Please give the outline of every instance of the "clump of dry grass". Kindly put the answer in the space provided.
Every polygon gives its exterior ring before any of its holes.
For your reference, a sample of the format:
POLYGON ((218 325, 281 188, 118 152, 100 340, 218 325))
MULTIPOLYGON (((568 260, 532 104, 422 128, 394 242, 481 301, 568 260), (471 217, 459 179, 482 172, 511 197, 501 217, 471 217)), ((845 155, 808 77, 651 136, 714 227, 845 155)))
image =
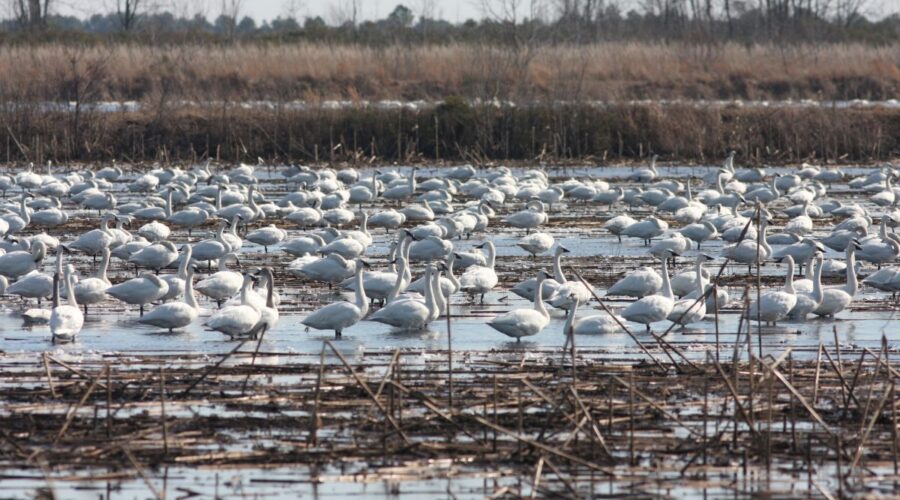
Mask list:
POLYGON ((539 100, 589 99, 594 100, 674 98, 736 98, 769 99, 798 98, 841 99, 861 98, 880 99, 896 96, 900 87, 900 46, 834 45, 777 46, 728 44, 717 46, 612 42, 581 46, 541 46, 517 51, 504 47, 466 44, 382 47, 312 44, 263 44, 154 46, 134 44, 117 44, 77 47, 61 45, 15 46, 0 52, 0 77, 8 97, 41 100, 107 99, 155 100, 161 98, 205 100, 344 98, 379 99, 440 99, 449 95, 539 100), (77 94, 79 79, 93 69, 88 95, 77 94))

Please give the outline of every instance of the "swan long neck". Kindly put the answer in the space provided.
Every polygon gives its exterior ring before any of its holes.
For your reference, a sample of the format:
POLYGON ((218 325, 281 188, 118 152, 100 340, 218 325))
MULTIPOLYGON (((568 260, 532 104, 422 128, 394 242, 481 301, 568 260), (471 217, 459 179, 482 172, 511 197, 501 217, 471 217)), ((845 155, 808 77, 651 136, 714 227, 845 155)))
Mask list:
POLYGON ((724 194, 723 179, 724 173, 721 172, 720 171, 716 177, 717 183, 717 189, 719 193, 724 194))
POLYGON ((492 242, 488 241, 486 244, 488 252, 487 261, 487 267, 493 270, 495 266, 496 250, 494 245, 492 242))
POLYGON ((823 299, 823 293, 821 280, 822 270, 824 266, 824 262, 821 258, 817 260, 813 280, 813 288, 811 296, 815 302, 820 303, 823 299))
POLYGON ((429 312, 429 317, 436 317, 439 313, 435 299, 432 286, 433 286, 434 274, 431 266, 429 265, 426 269, 425 305, 429 312))
POLYGON ((397 276, 394 285, 385 301, 386 304, 392 302, 400 293, 403 287, 403 282, 408 269, 405 259, 399 258, 399 263, 396 274, 397 276))
POLYGON ((567 315, 563 330, 564 335, 569 335, 574 334, 574 322, 577 308, 579 304, 578 300, 576 298, 572 303, 567 313, 567 315))
POLYGON ((668 269, 667 264, 667 259, 663 258, 662 261, 662 278, 663 282, 661 291, 661 295, 670 299, 674 298, 669 277, 668 269))
POLYGON ((266 308, 275 309, 274 298, 274 274, 268 270, 266 271, 267 283, 266 308))
POLYGON ((363 270, 364 266, 359 262, 357 262, 358 270, 357 268, 355 279, 356 284, 355 299, 355 304, 364 317, 368 312, 368 301, 364 289, 363 270))
POLYGON ((858 291, 858 283, 855 262, 855 249, 852 243, 847 247, 847 282, 845 290, 851 297, 855 296, 858 291))
POLYGON ((697 291, 701 296, 705 291, 705 286, 706 284, 703 278, 701 258, 703 257, 698 257, 697 261, 695 265, 696 280, 697 284, 697 291))
POLYGON ((785 281, 784 290, 787 293, 792 294, 796 293, 793 286, 793 278, 795 265, 792 258, 787 258, 787 273, 785 281))
POLYGON ((761 228, 761 232, 760 247, 765 250, 766 254, 765 256, 761 256, 761 258, 766 257, 772 254, 772 248, 769 244, 767 240, 767 235, 768 225, 767 223, 763 223, 761 228))
POLYGON ((248 294, 249 290, 251 286, 252 282, 251 278, 249 276, 245 276, 240 293, 240 299, 242 305, 249 305, 248 294))
POLYGON ((70 306, 78 308, 78 304, 75 296, 73 280, 72 272, 68 268, 65 273, 65 281, 67 297, 67 301, 70 306))
POLYGON ((547 311, 543 301, 543 296, 542 292, 543 284, 545 277, 544 273, 540 272, 537 278, 536 283, 533 302, 534 302, 534 309, 544 317, 549 317, 549 313, 547 311))
POLYGON ((454 274, 455 259, 451 257, 448 257, 447 272, 447 277, 453 286, 453 290, 458 290, 460 286, 460 283, 458 279, 454 274))
POLYGON ((561 266, 561 260, 562 252, 556 252, 554 256, 553 265, 553 271, 555 280, 560 284, 564 284, 567 281, 562 271, 561 266))
POLYGON ((102 253, 102 257, 100 265, 97 273, 97 277, 103 281, 109 284, 109 280, 107 275, 110 258, 110 252, 107 248, 102 253))
POLYGON ((60 275, 56 272, 53 277, 52 305, 53 309, 59 306, 59 290, 60 282, 59 284, 60 275))
POLYGON ((172 216, 173 194, 173 190, 169 189, 166 200, 165 210, 165 214, 167 218, 172 216))
POLYGON ((438 314, 445 314, 448 306, 440 285, 441 274, 441 270, 435 270, 434 275, 431 281, 431 290, 438 310, 438 314))
POLYGON ((64 250, 60 247, 57 251, 57 256, 55 266, 55 272, 62 276, 63 276, 63 265, 62 267, 63 260, 63 256, 64 250))
POLYGON ((193 287, 193 271, 191 270, 185 275, 184 282, 184 300, 186 304, 190 307, 194 309, 198 309, 198 304, 195 297, 193 287))

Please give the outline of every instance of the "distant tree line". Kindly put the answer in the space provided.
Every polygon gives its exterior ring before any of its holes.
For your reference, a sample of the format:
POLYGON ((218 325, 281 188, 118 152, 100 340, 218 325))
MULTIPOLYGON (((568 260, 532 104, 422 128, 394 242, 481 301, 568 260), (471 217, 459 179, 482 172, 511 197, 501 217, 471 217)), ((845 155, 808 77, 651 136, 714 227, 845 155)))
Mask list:
POLYGON ((181 16, 165 11, 149 10, 141 0, 117 0, 115 12, 93 15, 85 19, 54 14, 51 0, 12 0, 13 16, 0 22, 0 40, 15 42, 74 40, 90 41, 125 40, 157 43, 189 41, 227 42, 236 40, 297 41, 383 45, 402 43, 489 43, 504 44, 591 43, 601 41, 682 41, 700 43, 731 41, 747 43, 775 41, 783 43, 810 42, 859 42, 879 44, 900 41, 900 13, 894 13, 877 20, 869 19, 867 0, 639 0, 635 8, 624 10, 619 0, 550 0, 545 4, 534 0, 525 9, 523 0, 498 0, 487 4, 483 19, 454 23, 415 13, 404 5, 398 5, 385 19, 357 22, 356 7, 346 19, 328 23, 321 17, 287 16, 260 23, 242 12, 240 0, 223 1, 221 13, 211 21, 205 15, 181 16))

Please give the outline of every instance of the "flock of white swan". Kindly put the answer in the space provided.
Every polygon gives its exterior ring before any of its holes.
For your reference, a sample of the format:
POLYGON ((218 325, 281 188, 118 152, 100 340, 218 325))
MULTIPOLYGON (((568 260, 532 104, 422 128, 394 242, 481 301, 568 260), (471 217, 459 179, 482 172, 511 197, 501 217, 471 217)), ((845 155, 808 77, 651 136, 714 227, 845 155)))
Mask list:
POLYGON ((296 321, 310 329, 331 331, 338 336, 361 321, 374 321, 405 330, 423 329, 448 313, 453 295, 461 294, 483 302, 487 293, 498 290, 497 251, 490 235, 498 225, 523 233, 516 245, 532 256, 552 254, 552 270, 524 269, 527 278, 508 289, 533 305, 503 313, 486 322, 491 328, 516 340, 538 334, 549 325, 552 308, 566 312, 565 335, 619 332, 626 323, 691 325, 733 301, 725 287, 712 288, 715 271, 724 259, 749 270, 770 261, 787 262, 784 287, 762 291, 747 309, 748 317, 771 323, 805 320, 808 316, 833 317, 851 305, 861 285, 858 279, 863 261, 877 267, 862 283, 893 295, 900 290, 900 267, 885 267, 900 256, 900 239, 893 231, 900 222, 900 190, 890 183, 897 174, 889 164, 850 180, 840 169, 805 165, 772 176, 761 167, 735 168, 733 152, 721 166, 698 178, 662 177, 653 156, 647 168, 635 169, 617 179, 551 177, 545 169, 475 168, 469 165, 433 169, 424 177, 418 168, 362 170, 243 164, 211 172, 210 164, 127 173, 113 165, 95 171, 68 169, 38 173, 32 166, 0 177, 0 190, 8 201, 0 209, 0 284, 4 295, 38 303, 23 313, 28 321, 47 322, 54 341, 72 341, 83 327, 85 315, 113 300, 139 308, 138 322, 173 331, 198 322, 230 337, 256 337, 278 324, 280 297, 272 264, 245 270, 239 264, 247 252, 285 252, 292 257, 284 272, 353 294, 352 301, 339 298, 296 321), (644 245, 660 266, 634 268, 602 293, 563 271, 568 252, 548 231, 549 219, 575 205, 596 214, 596 229, 644 245), (634 301, 616 312, 579 316, 577 310, 597 295, 634 301), (373 232, 376 227, 391 235, 385 268, 374 269, 373 232), (690 269, 670 275, 672 258, 695 252, 690 269), (841 203, 828 194, 836 183, 857 203, 841 203), (717 256, 704 253, 703 244, 719 238, 726 243, 717 256), (456 243, 474 235, 483 243, 465 252, 456 243), (275 180, 284 194, 270 199, 263 190, 275 180), (125 270, 110 279, 111 259, 123 261, 125 270), (73 221, 94 228, 79 234, 70 230, 73 221), (843 284, 823 287, 822 278, 843 279, 843 284), (842 253, 844 259, 825 259, 826 249, 842 253), (787 218, 775 228, 776 214, 787 218), (91 258, 67 259, 71 253, 91 258), (86 266, 81 276, 74 264, 86 266))

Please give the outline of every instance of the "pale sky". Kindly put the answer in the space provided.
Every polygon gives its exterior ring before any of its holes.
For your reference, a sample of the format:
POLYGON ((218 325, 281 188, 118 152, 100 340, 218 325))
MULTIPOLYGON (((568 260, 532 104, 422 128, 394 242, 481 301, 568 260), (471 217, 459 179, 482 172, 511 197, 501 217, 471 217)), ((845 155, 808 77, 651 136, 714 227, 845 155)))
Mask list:
MULTIPOLYGON (((452 22, 463 22, 470 18, 479 19, 483 17, 482 0, 355 0, 358 7, 357 16, 359 20, 384 19, 400 2, 408 7, 418 16, 425 12, 429 17, 442 18, 452 22)), ((340 17, 349 17, 354 0, 239 0, 241 17, 248 15, 258 20, 271 20, 279 16, 292 16, 300 18, 320 16, 331 24, 340 17)), ((142 0, 146 5, 154 5, 161 10, 167 10, 179 15, 201 13, 205 14, 207 18, 215 18, 223 11, 223 5, 231 5, 233 0, 142 0)), ((96 13, 115 11, 116 0, 55 0, 55 13, 78 16, 84 18, 96 13)))
MULTIPOLYGON (((496 0, 141 0, 143 4, 159 10, 167 10, 179 16, 192 16, 199 12, 211 20, 223 12, 223 5, 227 7, 235 2, 240 5, 239 17, 250 16, 259 21, 265 20, 270 21, 279 16, 292 16, 299 19, 320 16, 330 24, 348 20, 355 1, 357 8, 357 17, 359 21, 385 18, 400 2, 410 8, 417 17, 425 13, 427 17, 444 19, 458 24, 468 19, 480 19, 491 16, 485 13, 485 5, 496 7, 507 2, 496 0)), ((115 11, 117 0, 53 0, 52 12, 86 18, 94 14, 115 11)), ((898 11, 898 0, 865 0, 866 5, 865 14, 877 18, 898 11)), ((517 17, 526 16, 530 4, 543 5, 551 3, 546 0, 518 0, 521 10, 517 17)), ((619 0, 619 4, 624 12, 640 0, 619 0)))

